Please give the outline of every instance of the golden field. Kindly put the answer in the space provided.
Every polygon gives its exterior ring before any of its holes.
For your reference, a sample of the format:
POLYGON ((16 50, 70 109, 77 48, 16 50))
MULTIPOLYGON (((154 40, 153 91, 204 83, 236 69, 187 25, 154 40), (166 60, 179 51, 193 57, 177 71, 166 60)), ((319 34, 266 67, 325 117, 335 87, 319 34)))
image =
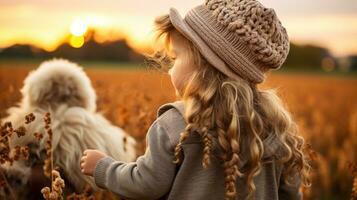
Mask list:
MULTIPOLYGON (((356 77, 348 77, 328 75, 287 73, 274 73, 269 76, 261 88, 276 88, 300 127, 300 132, 305 138, 306 142, 310 144, 315 152, 313 154, 312 187, 304 190, 305 199, 349 199, 351 195, 353 179, 356 175, 352 168, 357 163, 357 81, 356 77)), ((146 132, 156 116, 156 110, 162 104, 176 99, 174 90, 167 75, 154 70, 144 69, 131 69, 99 68, 103 65, 99 63, 94 67, 85 70, 91 79, 97 93, 98 109, 115 124, 121 127, 133 136, 139 141, 139 152, 143 154, 145 147, 145 138, 146 132)), ((12 62, 10 63, 0 62, 0 118, 6 116, 6 109, 20 101, 21 95, 19 91, 28 72, 39 63, 28 64, 12 62)))

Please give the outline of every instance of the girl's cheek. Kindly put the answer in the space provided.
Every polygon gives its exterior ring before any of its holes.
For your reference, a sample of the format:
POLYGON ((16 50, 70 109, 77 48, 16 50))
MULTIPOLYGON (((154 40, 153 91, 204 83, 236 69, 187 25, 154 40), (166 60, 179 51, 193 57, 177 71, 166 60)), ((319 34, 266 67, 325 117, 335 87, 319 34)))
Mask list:
POLYGON ((176 63, 170 70, 169 75, 170 73, 171 81, 173 85, 176 90, 180 90, 182 83, 182 71, 180 70, 183 70, 178 67, 181 67, 177 65, 180 63, 176 63))
POLYGON ((175 69, 176 68, 172 68, 170 69, 170 73, 171 81, 172 83, 176 90, 177 88, 178 90, 179 85, 178 80, 177 73, 175 69))
POLYGON ((168 72, 171 78, 171 81, 176 90, 178 90, 183 89, 180 87, 183 87, 184 83, 187 78, 187 77, 191 72, 189 68, 189 63, 185 60, 177 59, 176 58, 175 63, 172 68, 168 72))

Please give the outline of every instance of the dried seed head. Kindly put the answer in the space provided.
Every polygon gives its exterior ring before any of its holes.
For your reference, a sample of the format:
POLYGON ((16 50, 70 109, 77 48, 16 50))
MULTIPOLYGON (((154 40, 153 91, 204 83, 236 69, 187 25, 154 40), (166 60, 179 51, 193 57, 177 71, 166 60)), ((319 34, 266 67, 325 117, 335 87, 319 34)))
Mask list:
POLYGON ((43 188, 41 191, 41 192, 46 200, 58 200, 63 199, 63 190, 65 186, 65 182, 64 181, 61 177, 59 172, 56 170, 52 170, 52 173, 51 171, 53 178, 51 184, 51 188, 47 187, 43 188))
POLYGON ((20 126, 20 127, 13 131, 16 133, 18 137, 24 136, 26 133, 26 128, 24 126, 20 126))
POLYGON ((49 199, 50 192, 51 192, 49 187, 46 187, 41 189, 41 193, 43 194, 43 198, 47 200, 48 199, 49 199))
POLYGON ((29 159, 29 147, 27 146, 23 147, 21 147, 21 153, 24 159, 27 160, 29 159))
POLYGON ((25 116, 25 118, 26 122, 25 120, 25 124, 28 124, 34 121, 35 119, 35 115, 32 113, 31 113, 25 116))
POLYGON ((58 171, 54 170, 52 170, 52 174, 54 178, 56 178, 60 177, 60 173, 58 171))
POLYGON ((35 132, 34 134, 35 138, 39 141, 43 138, 43 134, 41 133, 35 132))

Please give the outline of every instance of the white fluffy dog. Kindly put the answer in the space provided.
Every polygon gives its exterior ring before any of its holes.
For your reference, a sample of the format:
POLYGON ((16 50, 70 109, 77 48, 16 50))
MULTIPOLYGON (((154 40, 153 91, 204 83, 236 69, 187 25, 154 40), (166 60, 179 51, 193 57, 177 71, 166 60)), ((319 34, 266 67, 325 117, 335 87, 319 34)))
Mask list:
POLYGON ((81 192, 87 184, 96 190, 97 189, 92 178, 82 174, 79 166, 80 156, 85 149, 98 149, 119 160, 130 162, 135 160, 136 156, 135 145, 135 141, 120 128, 113 125, 100 114, 96 110, 96 95, 89 79, 81 67, 66 60, 60 59, 54 59, 43 63, 39 67, 39 68, 31 72, 26 78, 24 82, 24 86, 21 90, 23 97, 18 106, 8 109, 8 117, 2 120, 3 122, 8 121, 12 122, 14 128, 24 124, 24 116, 30 113, 35 114, 36 120, 27 126, 27 135, 18 138, 15 134, 10 140, 10 145, 12 148, 17 145, 21 146, 30 145, 31 154, 29 161, 15 161, 11 167, 7 164, 2 166, 5 170, 10 181, 15 180, 15 189, 20 198, 24 197, 28 192, 29 188, 33 187, 38 181, 36 176, 41 173, 34 171, 34 168, 42 169, 43 162, 46 157, 45 152, 45 138, 38 142, 32 133, 38 132, 42 133, 46 138, 47 135, 44 128, 43 116, 50 111, 52 123, 53 139, 52 143, 54 151, 54 165, 60 167, 62 171, 62 175, 66 182, 66 188, 72 187, 72 191, 81 192))

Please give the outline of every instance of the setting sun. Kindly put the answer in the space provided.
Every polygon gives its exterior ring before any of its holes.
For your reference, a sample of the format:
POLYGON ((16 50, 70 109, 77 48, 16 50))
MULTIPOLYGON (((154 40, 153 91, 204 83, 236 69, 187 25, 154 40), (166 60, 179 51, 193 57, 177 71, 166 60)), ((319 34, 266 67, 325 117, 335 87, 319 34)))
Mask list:
POLYGON ((79 48, 83 46, 84 44, 84 35, 87 31, 88 27, 88 23, 86 21, 79 19, 77 19, 73 21, 70 27, 70 32, 71 34, 69 42, 70 45, 75 48, 79 48))
POLYGON ((69 41, 71 46, 75 48, 79 48, 83 46, 84 42, 84 37, 82 36, 71 36, 70 41, 69 41))

